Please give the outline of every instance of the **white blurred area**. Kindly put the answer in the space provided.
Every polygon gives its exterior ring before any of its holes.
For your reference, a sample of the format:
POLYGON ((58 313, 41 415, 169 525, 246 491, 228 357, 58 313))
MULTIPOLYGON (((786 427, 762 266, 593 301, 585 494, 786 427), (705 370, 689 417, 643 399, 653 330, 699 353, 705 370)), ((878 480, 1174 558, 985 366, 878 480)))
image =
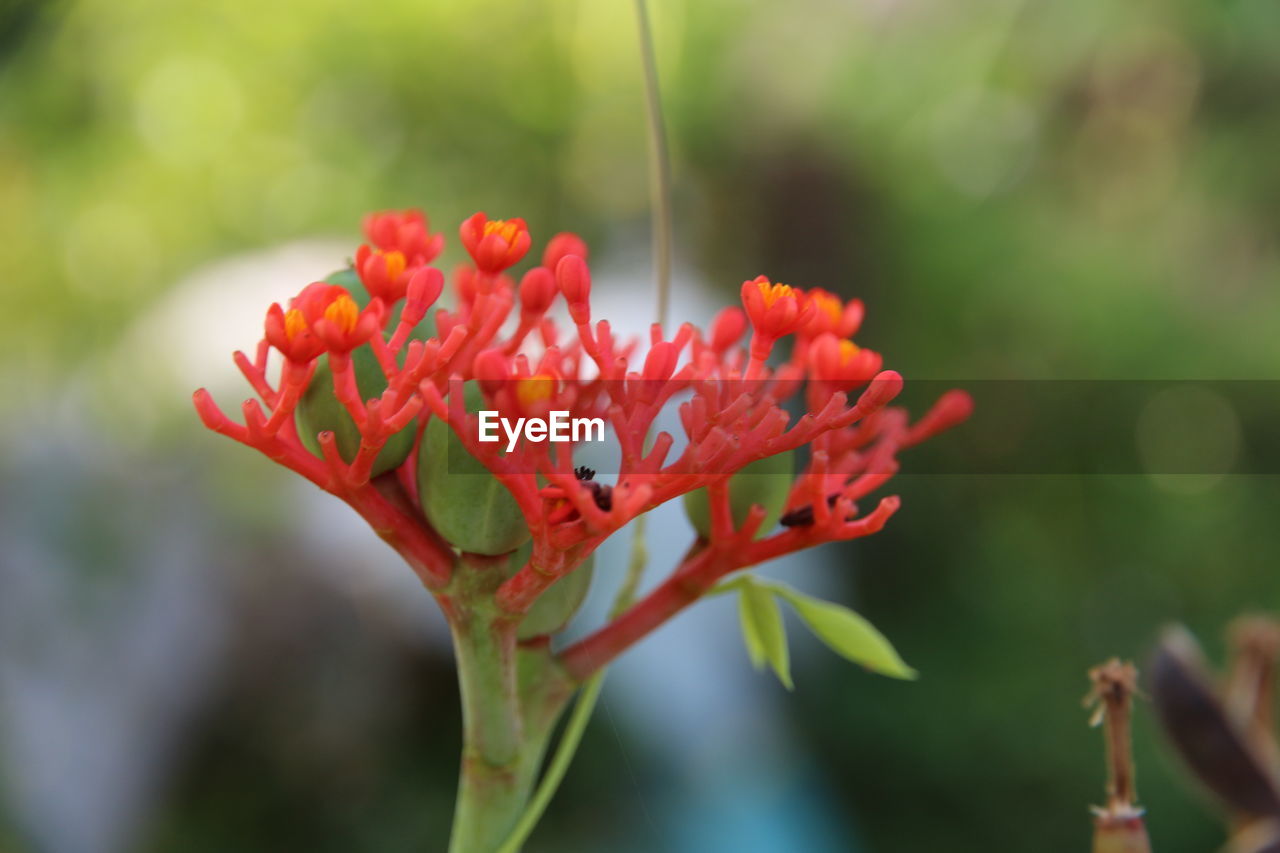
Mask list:
POLYGON ((232 352, 240 348, 251 355, 262 336, 265 310, 273 301, 284 305, 308 283, 321 279, 345 265, 353 250, 351 240, 313 239, 230 257, 198 270, 176 284, 125 336, 118 357, 132 369, 145 369, 158 353, 164 353, 163 376, 175 385, 174 392, 206 386, 217 396, 234 401, 246 396, 247 387, 236 369, 227 370, 232 352))
MULTIPOLYGON (((152 311, 143 316, 124 339, 116 359, 126 377, 152 363, 153 382, 146 385, 146 395, 186 400, 196 388, 207 387, 225 413, 239 421, 239 402, 254 395, 231 358, 237 348, 252 357, 262 334, 265 311, 273 301, 284 305, 306 285, 344 267, 353 251, 354 242, 319 238, 227 258, 200 270, 179 282, 152 311), (155 352, 167 353, 163 365, 151 362, 155 352)), ((299 566, 317 566, 325 582, 379 610, 408 637, 447 643, 447 630, 434 603, 396 554, 385 546, 346 505, 282 468, 272 484, 280 489, 279 502, 290 509, 285 517, 299 546, 299 566)), ((230 443, 216 434, 200 432, 196 435, 211 442, 230 443)), ((257 451, 240 448, 247 455, 257 451)), ((279 369, 273 358, 272 371, 279 369)))
MULTIPOLYGON (((374 626, 398 642, 448 655, 448 632, 437 607, 408 569, 345 504, 202 429, 186 401, 194 388, 207 387, 233 418, 249 390, 229 358, 237 347, 251 353, 261 333, 264 309, 343 265, 353 243, 316 239, 233 257, 209 265, 180 282, 122 338, 117 351, 86 366, 52 407, 79 413, 82 428, 74 436, 52 430, 38 451, 23 447, 18 472, 0 493, 5 503, 18 500, 28 482, 42 482, 49 505, 86 486, 120 493, 118 510, 102 523, 130 525, 107 600, 97 601, 85 617, 79 592, 93 561, 62 546, 82 519, 2 513, 3 559, 0 571, 0 749, 6 757, 8 798, 17 823, 46 850, 58 853, 113 853, 131 848, 181 762, 183 741, 199 728, 206 703, 237 665, 232 640, 246 605, 240 561, 256 562, 252 572, 277 572, 278 557, 252 555, 227 523, 166 463, 141 479, 131 472, 148 467, 152 444, 178 421, 183 441, 241 468, 225 473, 247 491, 269 494, 291 563, 281 577, 306 575, 353 603, 363 628, 374 626), (63 452, 89 433, 119 445, 83 454, 63 452), (37 628, 53 624, 68 626, 60 633, 37 628), (51 460, 61 477, 45 478, 51 460), (103 471, 100 459, 118 460, 103 471)), ((653 836, 636 840, 637 849, 698 850, 711 841, 741 850, 772 850, 805 822, 806 850, 847 849, 849 827, 830 824, 817 783, 788 746, 787 727, 775 721, 783 691, 770 675, 753 672, 742 647, 735 604, 725 596, 691 608, 630 652, 613 669, 594 725, 614 727, 623 764, 637 747, 667 769, 662 791, 636 788, 653 836), (727 836, 707 839, 708 825, 724 825, 727 836)), ((654 303, 646 253, 639 248, 593 264, 593 314, 611 320, 620 336, 647 336, 654 303)), ((670 571, 690 545, 692 532, 677 501, 650 513, 648 587, 670 571)), ((601 623, 631 547, 629 529, 601 547, 594 590, 569 633, 575 636, 601 623)), ((677 266, 671 301, 672 322, 708 323, 724 302, 686 267, 677 266)), ((811 553, 764 569, 820 596, 829 573, 822 558, 811 553)), ((289 608, 306 608, 310 597, 301 595, 289 608)))

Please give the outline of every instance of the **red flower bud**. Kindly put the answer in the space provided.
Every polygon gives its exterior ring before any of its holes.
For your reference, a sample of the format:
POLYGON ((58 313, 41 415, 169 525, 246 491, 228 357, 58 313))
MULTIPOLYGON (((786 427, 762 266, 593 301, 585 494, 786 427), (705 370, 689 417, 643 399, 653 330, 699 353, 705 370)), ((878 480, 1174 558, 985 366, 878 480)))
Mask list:
POLYGON ((902 377, 897 371, 887 370, 878 374, 859 398, 857 405, 866 410, 875 410, 883 407, 896 398, 903 388, 904 382, 902 377))
POLYGON ((746 328, 747 320, 746 316, 742 310, 733 306, 728 306, 719 312, 713 322, 711 328, 710 343, 712 350, 718 354, 723 352, 737 343, 742 336, 746 328))
POLYGON ((478 354, 474 360, 472 369, 475 377, 485 391, 491 393, 501 387, 511 375, 511 366, 510 361, 502 351, 497 349, 488 349, 478 354))
POLYGON ((645 361, 642 375, 645 380, 654 380, 665 381, 669 379, 674 371, 678 360, 678 350, 672 343, 663 341, 656 344, 650 349, 645 361))
POLYGON ((424 267, 417 270, 409 280, 406 290, 407 301, 411 306, 422 306, 423 311, 437 300, 443 290, 444 282, 442 273, 434 267, 424 267))
POLYGON ((519 284, 519 294, 522 310, 525 314, 540 315, 546 312, 553 302, 557 292, 556 280, 550 269, 544 266, 531 268, 524 276, 519 284))
POLYGON ((574 233, 563 232, 554 236, 547 245, 543 255, 542 264, 550 270, 554 270, 563 258, 570 255, 575 255, 584 259, 588 259, 588 250, 584 241, 574 233))
POLYGON ((581 324, 588 322, 590 318, 589 301, 591 282, 589 267, 581 256, 570 255, 561 259, 556 268, 556 281, 568 304, 571 315, 575 322, 581 324))
POLYGON ((912 444, 918 443, 959 424, 965 420, 972 414, 974 406, 972 398, 967 391, 954 389, 943 394, 920 420, 912 426, 907 443, 912 444))

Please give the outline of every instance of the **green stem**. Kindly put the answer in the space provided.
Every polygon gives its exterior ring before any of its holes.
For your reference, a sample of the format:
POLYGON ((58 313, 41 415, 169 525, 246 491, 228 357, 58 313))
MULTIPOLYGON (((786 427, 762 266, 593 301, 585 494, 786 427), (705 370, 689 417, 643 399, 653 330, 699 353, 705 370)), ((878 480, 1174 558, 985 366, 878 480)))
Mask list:
MULTIPOLYGON (((484 619, 464 598, 462 611, 468 614, 461 626, 453 624, 464 715, 464 755, 450 853, 485 853, 496 848, 502 853, 515 853, 527 839, 553 797, 576 752, 602 688, 604 669, 586 681, 554 756, 531 802, 528 794, 552 728, 568 695, 561 689, 565 672, 545 651, 534 665, 536 673, 548 675, 540 696, 525 695, 516 667, 515 625, 484 619)), ((656 294, 656 323, 665 325, 668 312, 672 249, 671 174, 653 39, 645 0, 634 0, 645 84, 656 294)), ((611 611, 611 619, 630 606, 646 562, 643 516, 637 522, 628 572, 611 611)))
POLYGON ((496 624, 482 615, 473 613, 465 617, 466 621, 453 627, 453 636, 458 668, 464 727, 472 736, 467 745, 474 755, 496 765, 507 764, 516 755, 521 734, 515 673, 515 626, 496 624))
POLYGON ((648 553, 645 541, 647 522, 647 515, 640 515, 634 522, 632 545, 628 568, 622 584, 610 609, 609 618, 614 619, 634 603, 639 584, 643 576, 648 559, 648 553))
POLYGON ((449 850, 453 853, 493 853, 516 825, 528 800, 553 727, 573 689, 545 645, 527 649, 517 645, 517 622, 496 607, 492 594, 507 576, 507 556, 495 558, 463 554, 450 586, 447 607, 457 663, 463 718, 463 748, 457 800, 449 850))
POLYGON ((514 627, 506 627, 473 611, 455 620, 453 630, 463 714, 464 747, 450 848, 453 853, 486 853, 494 849, 517 819, 527 798, 537 763, 523 747, 523 736, 516 685, 514 627))
POLYGON ((672 243, 671 167, 656 62, 656 53, 647 8, 646 0, 634 0, 645 85, 647 127, 649 138, 649 173, 652 214, 653 248, 656 283, 656 320, 659 325, 665 325, 668 309, 671 273, 672 243))
MULTIPOLYGON (((559 787, 575 755, 600 695, 607 669, 602 669, 584 683, 578 700, 558 744, 554 755, 533 797, 498 853, 517 853, 533 831, 559 787)), ((646 516, 641 515, 634 524, 631 555, 624 580, 611 607, 610 618, 614 618, 633 603, 649 555, 645 544, 646 516)))

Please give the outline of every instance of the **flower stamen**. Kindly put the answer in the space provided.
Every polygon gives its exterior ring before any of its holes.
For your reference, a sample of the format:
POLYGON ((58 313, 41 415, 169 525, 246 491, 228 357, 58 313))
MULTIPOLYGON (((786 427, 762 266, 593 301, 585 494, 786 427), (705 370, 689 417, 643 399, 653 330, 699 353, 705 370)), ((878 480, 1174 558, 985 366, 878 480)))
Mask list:
POLYGON ((521 230, 520 223, 508 220, 492 220, 484 223, 483 232, 484 237, 496 234, 504 240, 508 246, 514 245, 521 230))
POLYGON ((784 283, 771 283, 766 280, 759 280, 757 284, 763 298, 765 309, 772 307, 779 299, 784 299, 796 295, 796 289, 784 283))
POLYGON ((296 308, 292 308, 285 313, 284 322, 284 329, 287 340, 291 342, 297 339, 298 335, 306 331, 307 327, 305 317, 302 311, 296 308))
POLYGON ((334 299, 325 309, 323 316, 325 320, 333 324, 344 334, 349 334, 355 329, 359 316, 359 309, 356 303, 350 296, 343 294, 334 299))

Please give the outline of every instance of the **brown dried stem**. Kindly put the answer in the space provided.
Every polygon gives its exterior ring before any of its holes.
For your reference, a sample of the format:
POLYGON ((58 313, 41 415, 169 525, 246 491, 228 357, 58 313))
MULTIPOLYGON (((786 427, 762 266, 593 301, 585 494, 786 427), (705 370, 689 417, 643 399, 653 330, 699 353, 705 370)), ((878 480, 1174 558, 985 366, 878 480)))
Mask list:
POLYGON ((1130 729, 1133 696, 1138 693, 1137 682, 1138 673, 1133 664, 1113 659, 1090 670, 1088 674, 1093 686, 1085 701, 1087 706, 1095 709, 1092 725, 1103 724, 1108 766, 1107 801, 1105 807, 1094 807, 1095 826, 1094 853, 1150 853, 1150 847, 1137 798, 1130 729))

